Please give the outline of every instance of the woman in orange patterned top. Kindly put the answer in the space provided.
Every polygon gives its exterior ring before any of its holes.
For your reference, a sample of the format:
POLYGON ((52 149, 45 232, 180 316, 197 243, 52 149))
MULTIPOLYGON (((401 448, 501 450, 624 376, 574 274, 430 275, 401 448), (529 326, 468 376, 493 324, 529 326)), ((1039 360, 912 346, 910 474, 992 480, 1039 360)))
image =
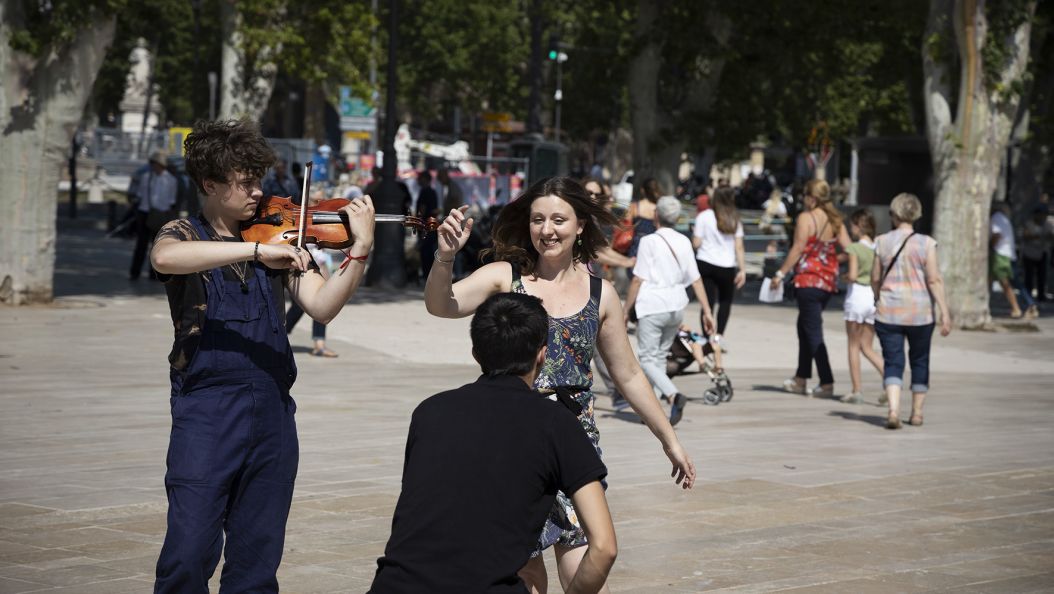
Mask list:
POLYGON ((811 180, 805 184, 803 201, 805 209, 796 219, 793 244, 784 262, 772 280, 772 286, 777 288, 791 268, 797 267, 794 282, 796 299, 799 311, 797 326, 799 347, 798 366, 794 377, 784 381, 783 387, 786 391, 816 397, 832 397, 834 379, 823 338, 822 313, 831 296, 837 289, 838 266, 836 244, 844 250, 851 243, 840 213, 832 203, 829 184, 822 180, 811 180), (810 376, 814 359, 820 384, 809 391, 805 385, 810 376))

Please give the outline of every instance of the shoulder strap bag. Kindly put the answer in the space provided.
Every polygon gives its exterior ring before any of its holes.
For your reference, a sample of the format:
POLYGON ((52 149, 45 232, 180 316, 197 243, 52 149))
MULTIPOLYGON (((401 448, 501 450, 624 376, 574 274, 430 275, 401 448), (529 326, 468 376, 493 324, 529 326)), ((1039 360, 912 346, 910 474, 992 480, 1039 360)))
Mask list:
POLYGON ((917 234, 913 232, 904 240, 897 251, 894 255, 889 264, 883 271, 878 286, 878 290, 874 297, 876 306, 877 306, 882 288, 889 273, 895 264, 899 256, 911 238, 917 234))

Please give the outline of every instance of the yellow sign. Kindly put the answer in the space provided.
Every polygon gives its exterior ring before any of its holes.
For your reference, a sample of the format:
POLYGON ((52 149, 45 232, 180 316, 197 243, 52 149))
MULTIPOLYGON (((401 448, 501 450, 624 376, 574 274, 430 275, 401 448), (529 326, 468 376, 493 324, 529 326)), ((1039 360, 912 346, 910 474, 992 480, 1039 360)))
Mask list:
POLYGON ((346 139, 367 140, 371 138, 371 133, 367 131, 344 131, 343 134, 343 138, 346 139))
POLYGON ((482 112, 482 119, 486 122, 507 122, 512 120, 512 114, 508 112, 482 112))
POLYGON ((188 127, 173 127, 168 129, 169 140, 168 141, 168 154, 182 156, 184 155, 184 139, 191 133, 192 129, 188 127))

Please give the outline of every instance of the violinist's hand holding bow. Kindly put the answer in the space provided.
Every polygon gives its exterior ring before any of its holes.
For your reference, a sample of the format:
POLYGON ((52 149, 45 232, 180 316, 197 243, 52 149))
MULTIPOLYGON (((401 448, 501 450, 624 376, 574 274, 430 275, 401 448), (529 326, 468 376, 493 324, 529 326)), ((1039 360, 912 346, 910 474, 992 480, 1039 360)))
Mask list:
POLYGON ((464 205, 452 210, 437 229, 438 237, 438 254, 442 260, 452 260, 455 256, 467 243, 474 222, 472 218, 468 218, 464 215, 469 205, 464 205))
POLYGON ((301 272, 307 272, 312 257, 306 248, 301 249, 288 244, 265 244, 261 243, 257 248, 259 260, 269 268, 279 270, 291 269, 301 272))

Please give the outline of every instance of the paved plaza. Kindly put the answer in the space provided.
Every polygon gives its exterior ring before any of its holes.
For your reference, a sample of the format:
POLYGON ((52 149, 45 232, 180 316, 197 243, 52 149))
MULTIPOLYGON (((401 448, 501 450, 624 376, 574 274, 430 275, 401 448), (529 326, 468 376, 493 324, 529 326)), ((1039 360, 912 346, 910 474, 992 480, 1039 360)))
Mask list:
MULTIPOLYGON (((865 368, 867 403, 856 405, 789 395, 777 389, 796 363, 795 308, 755 305, 749 294, 736 303, 729 329, 727 366, 736 389, 733 401, 713 408, 692 401, 677 431, 696 462, 701 481, 690 493, 674 487, 660 446, 632 413, 615 413, 601 394, 596 408, 620 550, 609 584, 612 592, 1031 592, 1054 591, 1054 309, 1036 323, 993 332, 960 332, 934 340, 932 390, 923 427, 885 431, 877 374, 865 368)), ((165 528, 164 462, 170 424, 166 358, 173 334, 164 295, 158 283, 124 280, 132 243, 101 236, 91 225, 64 223, 59 243, 55 305, 0 309, 0 593, 47 592, 105 593, 148 592, 165 528)), ((280 577, 283 593, 365 592, 387 539, 399 489, 402 457, 410 413, 423 397, 473 380, 478 373, 469 354, 468 320, 440 320, 425 313, 419 288, 395 293, 364 289, 329 327, 329 344, 341 357, 323 360, 308 355, 310 324, 303 320, 292 336, 301 376, 294 386, 302 456, 280 577)), ((840 395, 849 389, 841 308, 831 305, 824 320, 840 395)), ((709 383, 700 373, 674 379, 683 392, 698 396, 709 383)))

